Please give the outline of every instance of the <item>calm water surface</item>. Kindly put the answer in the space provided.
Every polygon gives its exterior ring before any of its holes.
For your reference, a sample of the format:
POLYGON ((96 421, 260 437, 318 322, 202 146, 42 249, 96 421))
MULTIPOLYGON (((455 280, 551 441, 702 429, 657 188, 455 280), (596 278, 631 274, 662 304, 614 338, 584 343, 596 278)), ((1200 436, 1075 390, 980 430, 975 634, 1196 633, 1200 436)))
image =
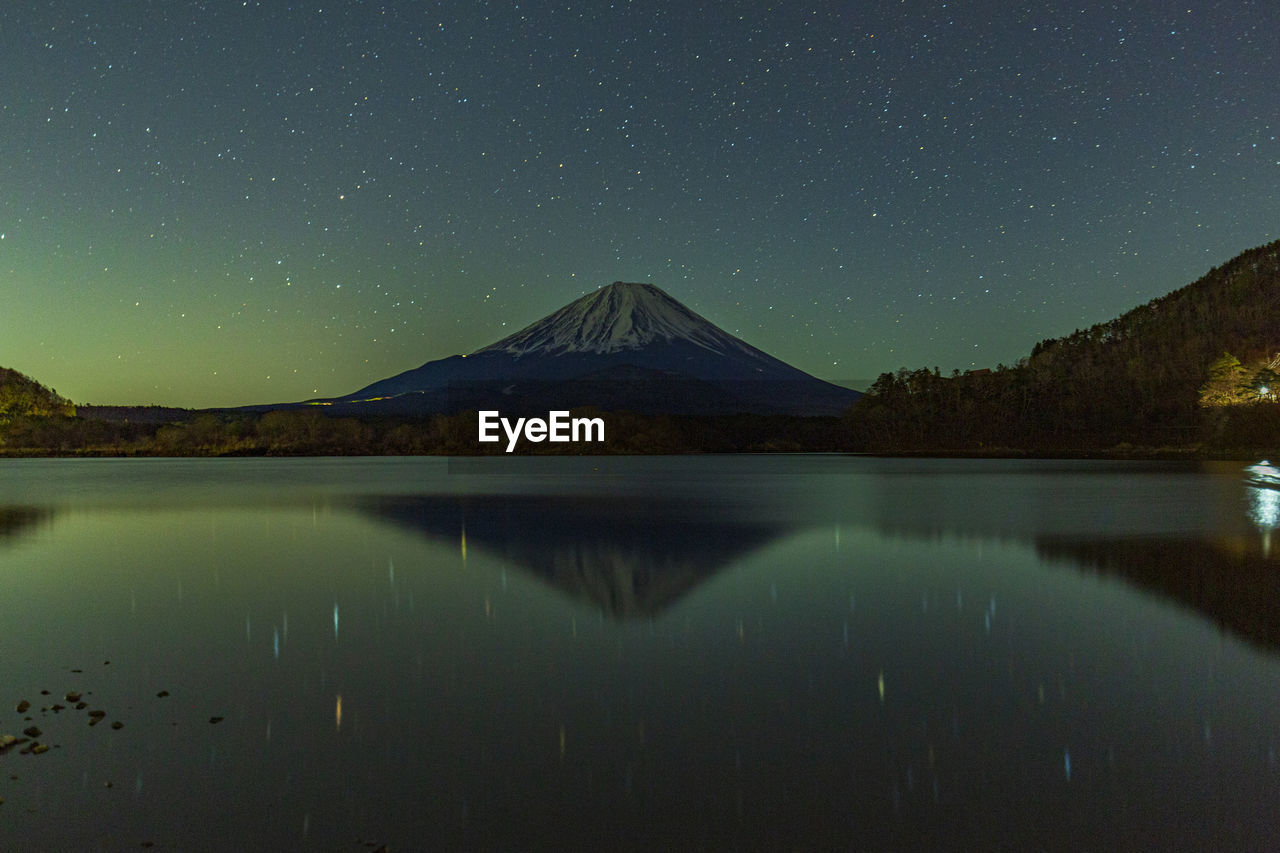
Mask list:
POLYGON ((612 459, 32 460, 0 462, 0 735, 38 726, 44 754, 0 753, 0 850, 271 850, 411 850, 1280 849, 1280 490, 1251 483, 1245 465, 880 460, 838 457, 701 457, 612 459))

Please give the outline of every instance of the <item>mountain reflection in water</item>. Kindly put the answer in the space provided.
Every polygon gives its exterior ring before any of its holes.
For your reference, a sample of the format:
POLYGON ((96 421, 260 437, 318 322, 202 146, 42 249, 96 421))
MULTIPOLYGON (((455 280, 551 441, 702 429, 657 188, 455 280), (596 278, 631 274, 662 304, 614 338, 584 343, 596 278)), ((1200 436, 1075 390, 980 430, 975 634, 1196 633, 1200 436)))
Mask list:
MULTIPOLYGON (((616 619, 657 616, 709 578, 772 541, 810 527, 795 520, 739 517, 703 504, 651 497, 488 495, 452 496, 380 496, 358 502, 360 511, 439 541, 458 542, 465 538, 468 548, 486 550, 535 576, 570 597, 591 602, 616 619)), ((1040 534, 1026 537, 1042 559, 1059 564, 1066 561, 1081 571, 1102 573, 1194 610, 1221 628, 1270 651, 1280 651, 1280 555, 1271 550, 1268 528, 1258 537, 1217 538, 1153 536, 1115 538, 1040 534)), ((945 535, 939 531, 880 524, 883 534, 929 541, 945 535)))
POLYGON ((1132 585, 1192 609, 1224 629, 1273 653, 1280 651, 1280 560, 1251 540, 1182 540, 1135 538, 1104 540, 1075 540, 1046 538, 1036 542, 1037 553, 1047 561, 1069 560, 1075 567, 1119 578, 1132 585))
POLYGON ((489 495, 451 496, 381 496, 358 502, 357 507, 371 515, 438 540, 460 542, 465 538, 467 548, 487 550, 536 576, 571 597, 592 602, 617 619, 655 616, 720 570, 793 529, 784 523, 730 517, 704 504, 646 497, 489 495))
POLYGON ((34 528, 49 521, 53 514, 52 509, 24 506, 0 506, 0 544, 10 539, 29 534, 34 528))

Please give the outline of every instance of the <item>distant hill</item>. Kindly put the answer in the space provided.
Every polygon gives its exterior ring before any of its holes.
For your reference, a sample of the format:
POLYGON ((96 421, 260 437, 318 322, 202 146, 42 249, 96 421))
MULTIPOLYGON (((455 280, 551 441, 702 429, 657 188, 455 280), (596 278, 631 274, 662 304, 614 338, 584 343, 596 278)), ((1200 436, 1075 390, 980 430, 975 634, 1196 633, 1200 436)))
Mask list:
POLYGON ((857 444, 870 450, 970 450, 999 447, 1033 450, 1095 450, 1121 444, 1149 446, 1280 446, 1280 433, 1273 432, 1280 370, 1280 245, 1278 241, 1247 251, 1188 285, 1138 307, 1116 319, 1037 344, 1030 356, 1013 366, 946 376, 925 369, 882 374, 850 416, 857 444))
POLYGON ((17 417, 59 415, 72 416, 76 414, 75 406, 69 401, 35 380, 15 370, 0 367, 0 426, 17 417))
POLYGON ((706 320, 652 284, 615 282, 575 301, 510 336, 474 352, 432 361, 344 396, 307 402, 332 408, 340 414, 389 414, 412 415, 492 408, 515 414, 588 406, 604 410, 665 414, 710 415, 745 413, 800 415, 839 415, 859 397, 858 392, 824 382, 748 344, 706 320))

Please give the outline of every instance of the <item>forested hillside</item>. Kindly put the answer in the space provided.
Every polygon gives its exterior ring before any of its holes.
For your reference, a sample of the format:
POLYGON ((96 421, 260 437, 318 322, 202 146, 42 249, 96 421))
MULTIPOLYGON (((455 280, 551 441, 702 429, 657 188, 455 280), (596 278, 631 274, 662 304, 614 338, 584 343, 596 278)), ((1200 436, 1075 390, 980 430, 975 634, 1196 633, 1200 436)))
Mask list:
POLYGON ((1098 450, 1120 445, 1178 448, 1216 453, 1280 445, 1276 374, 1280 371, 1280 241, 1248 251, 1193 283, 1136 308, 1114 320, 1037 344, 1029 357, 1014 366, 943 376, 934 368, 883 373, 847 418, 856 447, 881 451, 968 451, 1001 448, 1037 451, 1098 450))
POLYGON ((74 416, 76 412, 74 405, 33 379, 15 370, 0 367, 0 425, 8 424, 15 418, 29 416, 43 417, 56 415, 67 416, 74 416))

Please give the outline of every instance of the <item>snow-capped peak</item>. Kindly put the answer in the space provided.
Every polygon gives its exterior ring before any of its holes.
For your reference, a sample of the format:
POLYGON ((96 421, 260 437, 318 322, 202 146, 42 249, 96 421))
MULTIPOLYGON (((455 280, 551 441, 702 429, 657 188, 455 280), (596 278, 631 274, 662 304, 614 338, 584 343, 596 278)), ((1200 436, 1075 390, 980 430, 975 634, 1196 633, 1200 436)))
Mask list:
POLYGON ((680 340, 690 342, 713 352, 752 351, 750 347, 692 311, 652 284, 615 282, 575 301, 520 331, 474 353, 503 352, 517 356, 538 352, 542 354, 587 353, 603 354, 638 349, 654 342, 680 340))

